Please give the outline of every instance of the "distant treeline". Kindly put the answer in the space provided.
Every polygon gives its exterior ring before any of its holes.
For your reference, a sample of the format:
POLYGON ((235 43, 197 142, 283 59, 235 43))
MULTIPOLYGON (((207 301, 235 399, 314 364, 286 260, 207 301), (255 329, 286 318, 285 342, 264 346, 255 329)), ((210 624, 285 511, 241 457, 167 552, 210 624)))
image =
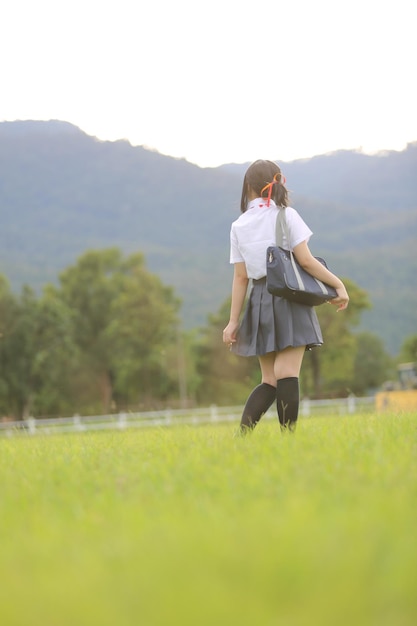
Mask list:
MULTIPOLYGON (((183 331, 179 317, 180 301, 175 292, 147 269, 142 254, 123 255, 117 247, 103 250, 88 251, 60 274, 58 284, 48 284, 40 295, 25 286, 18 295, 12 291, 5 277, 0 275, 0 416, 17 419, 29 417, 106 413, 115 411, 234 404, 243 403, 249 390, 260 380, 257 359, 240 358, 230 353, 221 342, 222 330, 228 318, 230 301, 226 299, 216 314, 210 315, 206 324, 198 329, 183 331)), ((326 344, 306 354, 301 383, 302 395, 312 397, 346 396, 351 393, 363 394, 376 387, 392 375, 393 364, 378 336, 368 332, 356 333, 361 314, 369 305, 367 294, 355 284, 347 281, 352 303, 345 312, 337 315, 333 306, 322 306, 317 308, 326 344)))

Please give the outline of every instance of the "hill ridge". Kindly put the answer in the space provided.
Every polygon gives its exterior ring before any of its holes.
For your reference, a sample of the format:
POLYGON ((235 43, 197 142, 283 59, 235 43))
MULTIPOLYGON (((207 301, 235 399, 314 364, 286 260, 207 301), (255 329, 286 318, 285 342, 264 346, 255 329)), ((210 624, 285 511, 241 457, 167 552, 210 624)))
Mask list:
MULTIPOLYGON (((174 288, 183 300, 184 325, 188 328, 204 325, 210 313, 216 312, 230 292, 232 269, 229 264, 229 234, 231 222, 238 217, 242 176, 248 164, 226 164, 216 168, 201 168, 183 159, 172 158, 122 140, 102 141, 88 135, 70 123, 56 121, 0 122, 0 270, 17 290, 26 282, 39 290, 45 283, 56 281, 60 271, 72 263, 87 249, 119 246, 126 254, 140 249, 145 255, 148 267, 174 288)), ((363 327, 379 334, 393 354, 397 352, 403 339, 417 330, 417 299, 416 293, 417 257, 413 240, 417 231, 417 142, 411 142, 403 152, 389 151, 374 156, 343 150, 315 157, 287 162, 278 161, 284 170, 291 192, 291 203, 300 212, 315 234, 311 241, 312 252, 324 256, 334 271, 353 280, 369 292, 374 308, 363 316, 363 327)))

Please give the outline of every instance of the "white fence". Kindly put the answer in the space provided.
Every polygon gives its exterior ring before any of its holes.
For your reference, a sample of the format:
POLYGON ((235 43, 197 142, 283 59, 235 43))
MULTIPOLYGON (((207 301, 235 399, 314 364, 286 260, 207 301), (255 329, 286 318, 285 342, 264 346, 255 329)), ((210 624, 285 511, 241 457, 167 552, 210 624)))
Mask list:
MULTIPOLYGON (((67 418, 30 418, 26 420, 17 422, 9 421, 0 422, 0 436, 12 436, 22 434, 30 435, 107 430, 123 430, 129 428, 164 427, 181 424, 195 425, 211 423, 239 422, 242 411, 242 406, 228 407, 218 407, 214 405, 206 408, 155 411, 151 412, 123 413, 95 416, 81 416, 77 415, 67 418)), ((345 399, 329 400, 312 400, 304 399, 300 405, 300 418, 308 418, 313 416, 336 415, 349 415, 358 412, 364 412, 373 411, 375 407, 374 397, 368 397, 358 398, 351 396, 345 399)), ((277 419, 275 409, 271 408, 263 419, 277 419)))

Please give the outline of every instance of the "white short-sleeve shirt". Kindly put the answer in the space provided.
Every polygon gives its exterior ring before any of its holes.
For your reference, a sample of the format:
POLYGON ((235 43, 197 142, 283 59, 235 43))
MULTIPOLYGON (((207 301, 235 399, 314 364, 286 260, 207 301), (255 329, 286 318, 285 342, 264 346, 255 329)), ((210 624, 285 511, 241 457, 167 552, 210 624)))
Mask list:
POLYGON ((230 263, 245 262, 248 277, 252 279, 258 279, 266 276, 266 251, 269 246, 275 245, 275 233, 278 210, 285 210, 289 237, 289 242, 283 236, 283 248, 292 249, 303 241, 308 241, 313 233, 295 209, 289 206, 284 209, 278 209, 272 199, 268 208, 265 198, 258 198, 248 203, 248 209, 237 220, 232 223, 230 237, 231 244, 230 263))

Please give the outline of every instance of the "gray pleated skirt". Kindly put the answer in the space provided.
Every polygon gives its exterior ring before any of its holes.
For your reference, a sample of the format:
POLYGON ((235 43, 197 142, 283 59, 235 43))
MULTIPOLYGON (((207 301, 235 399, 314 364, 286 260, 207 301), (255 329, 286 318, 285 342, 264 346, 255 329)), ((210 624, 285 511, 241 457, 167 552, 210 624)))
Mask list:
POLYGON ((322 345, 323 341, 321 330, 314 307, 298 304, 270 294, 266 287, 266 278, 254 280, 241 323, 238 330, 236 341, 230 349, 234 353, 243 356, 260 356, 270 352, 280 351, 288 347, 306 346, 306 349, 322 345))

